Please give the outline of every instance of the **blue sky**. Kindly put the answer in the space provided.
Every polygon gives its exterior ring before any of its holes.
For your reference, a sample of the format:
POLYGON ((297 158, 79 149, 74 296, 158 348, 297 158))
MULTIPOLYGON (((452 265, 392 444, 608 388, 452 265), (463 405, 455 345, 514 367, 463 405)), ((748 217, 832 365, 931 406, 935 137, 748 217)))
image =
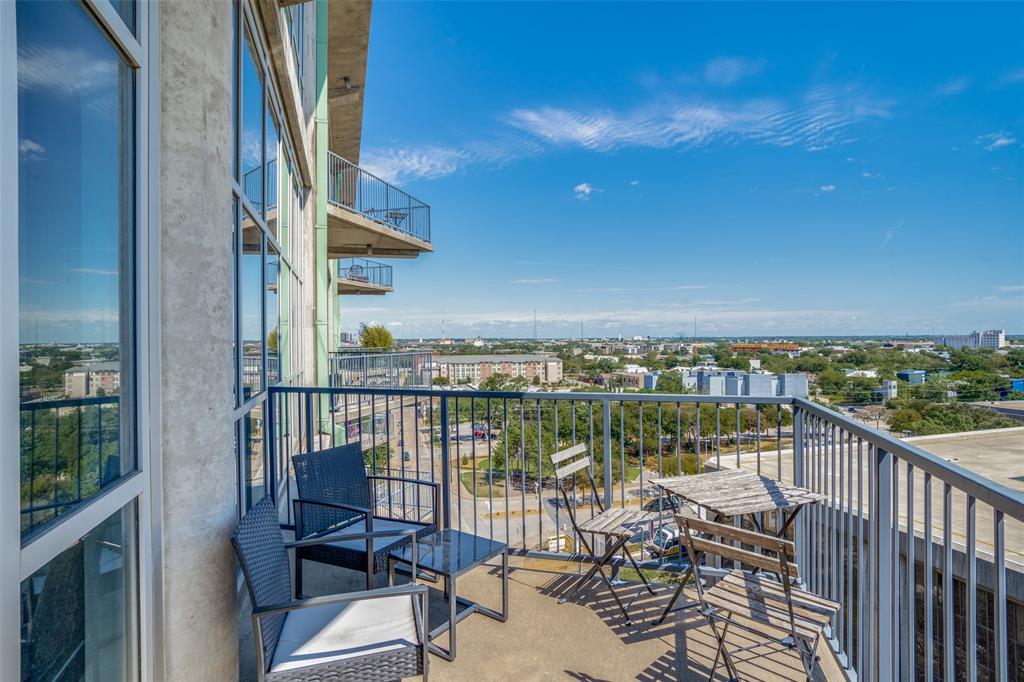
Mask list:
POLYGON ((436 253, 411 261, 394 261, 396 292, 381 299, 343 299, 344 327, 380 320, 402 337, 438 336, 443 318, 449 335, 532 336, 534 308, 542 336, 579 335, 581 319, 586 335, 692 333, 694 316, 701 335, 932 333, 995 327, 1024 332, 1024 4, 803 4, 790 5, 411 3, 379 2, 373 8, 361 162, 432 205, 436 253))

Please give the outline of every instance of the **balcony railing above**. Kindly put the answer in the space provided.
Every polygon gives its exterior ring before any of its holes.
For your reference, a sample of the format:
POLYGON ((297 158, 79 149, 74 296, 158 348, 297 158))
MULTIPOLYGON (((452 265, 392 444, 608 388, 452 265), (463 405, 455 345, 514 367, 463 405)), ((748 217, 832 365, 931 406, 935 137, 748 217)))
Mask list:
POLYGON ((331 352, 329 359, 329 384, 334 387, 382 388, 387 389, 430 387, 434 376, 433 355, 429 352, 402 352, 374 351, 360 352, 331 352))
POLYGON ((334 206, 352 211, 386 227, 429 244, 431 237, 430 206, 389 183, 330 151, 329 158, 329 175, 328 202, 334 206))
POLYGON ((378 287, 392 288, 392 266, 382 263, 362 258, 351 258, 338 261, 338 278, 357 285, 370 285, 378 287))

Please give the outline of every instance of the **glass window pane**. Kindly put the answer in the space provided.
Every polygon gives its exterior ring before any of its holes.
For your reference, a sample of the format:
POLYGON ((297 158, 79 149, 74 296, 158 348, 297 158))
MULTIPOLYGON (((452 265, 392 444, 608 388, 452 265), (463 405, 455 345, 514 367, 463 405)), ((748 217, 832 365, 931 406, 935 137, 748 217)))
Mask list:
POLYGON ((21 434, 22 535, 31 534, 134 468, 131 397, 133 281, 133 239, 135 227, 135 81, 132 69, 81 5, 75 2, 17 3, 19 178, 19 278, 21 434))
POLYGON ((246 38, 242 56, 242 135, 241 139, 242 185, 246 196, 256 210, 262 213, 263 207, 263 129, 263 76, 251 37, 246 28, 245 34, 246 38))
POLYGON ((277 201, 279 180, 278 163, 277 165, 279 135, 277 122, 268 108, 266 119, 266 157, 267 196, 265 216, 269 233, 277 238, 278 234, 277 219, 277 201))
POLYGON ((108 518, 21 583, 21 682, 61 680, 123 680, 136 678, 138 670, 135 620, 137 543, 135 505, 131 503, 108 518))
POLYGON ((265 469, 263 439, 263 416, 264 404, 260 403, 241 419, 242 435, 241 439, 243 450, 242 457, 245 474, 245 511, 267 494, 265 483, 265 469))
POLYGON ((263 234, 253 218, 245 211, 242 223, 242 252, 240 268, 239 305, 242 358, 243 402, 249 399, 264 389, 263 344, 263 261, 262 254, 263 234))
POLYGON ((114 8, 133 35, 137 36, 137 0, 112 0, 112 4, 114 8))
POLYGON ((280 340, 280 314, 278 302, 279 298, 280 272, 280 260, 276 249, 268 240, 267 246, 265 307, 267 362, 267 385, 274 385, 280 380, 279 346, 280 340))

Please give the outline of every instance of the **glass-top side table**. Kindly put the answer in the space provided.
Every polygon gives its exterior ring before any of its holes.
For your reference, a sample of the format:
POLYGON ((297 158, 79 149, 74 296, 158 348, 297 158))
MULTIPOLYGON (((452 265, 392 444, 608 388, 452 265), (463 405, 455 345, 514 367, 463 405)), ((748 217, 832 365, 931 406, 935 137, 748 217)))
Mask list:
MULTIPOLYGON (((444 578, 445 594, 448 599, 449 611, 449 621, 431 630, 428 637, 430 651, 450 661, 456 658, 456 624, 474 612, 478 612, 501 622, 506 622, 508 615, 508 546, 504 543, 452 529, 443 529, 416 541, 416 562, 418 568, 436 573, 444 578), (458 577, 494 558, 501 554, 502 568, 502 606, 499 612, 457 595, 456 581, 458 577), (432 641, 445 632, 449 631, 449 645, 446 650, 432 641), (465 607, 461 612, 457 612, 457 605, 465 607)), ((396 564, 412 565, 412 545, 404 545, 389 555, 389 581, 393 583, 396 564)))

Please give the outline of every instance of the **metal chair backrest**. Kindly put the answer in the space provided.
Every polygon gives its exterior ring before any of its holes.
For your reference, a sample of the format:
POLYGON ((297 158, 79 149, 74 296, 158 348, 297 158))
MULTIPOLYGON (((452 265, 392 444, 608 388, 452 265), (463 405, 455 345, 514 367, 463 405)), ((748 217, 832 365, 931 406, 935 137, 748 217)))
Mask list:
POLYGON ((596 483, 591 472, 592 457, 588 454, 588 445, 584 443, 579 443, 568 448, 552 454, 550 458, 555 470, 556 483, 571 514, 571 509, 566 488, 562 480, 574 476, 581 471, 585 471, 589 480, 592 495, 600 510, 605 511, 597 493, 596 483))
MULTIPOLYGON (((319 451, 294 455, 292 460, 299 499, 349 505, 366 509, 373 509, 364 459, 360 443, 356 442, 319 451)), ((307 537, 327 530, 343 527, 359 515, 354 512, 315 505, 299 505, 300 509, 296 519, 297 537, 307 537)))
MULTIPOLYGON (((231 539, 232 544, 242 570, 253 608, 278 605, 289 602, 292 596, 290 567, 279 523, 278 511, 270 496, 266 496, 254 505, 238 523, 231 539)), ((272 660, 285 620, 285 613, 263 617, 260 621, 263 645, 261 662, 266 669, 272 660)))

